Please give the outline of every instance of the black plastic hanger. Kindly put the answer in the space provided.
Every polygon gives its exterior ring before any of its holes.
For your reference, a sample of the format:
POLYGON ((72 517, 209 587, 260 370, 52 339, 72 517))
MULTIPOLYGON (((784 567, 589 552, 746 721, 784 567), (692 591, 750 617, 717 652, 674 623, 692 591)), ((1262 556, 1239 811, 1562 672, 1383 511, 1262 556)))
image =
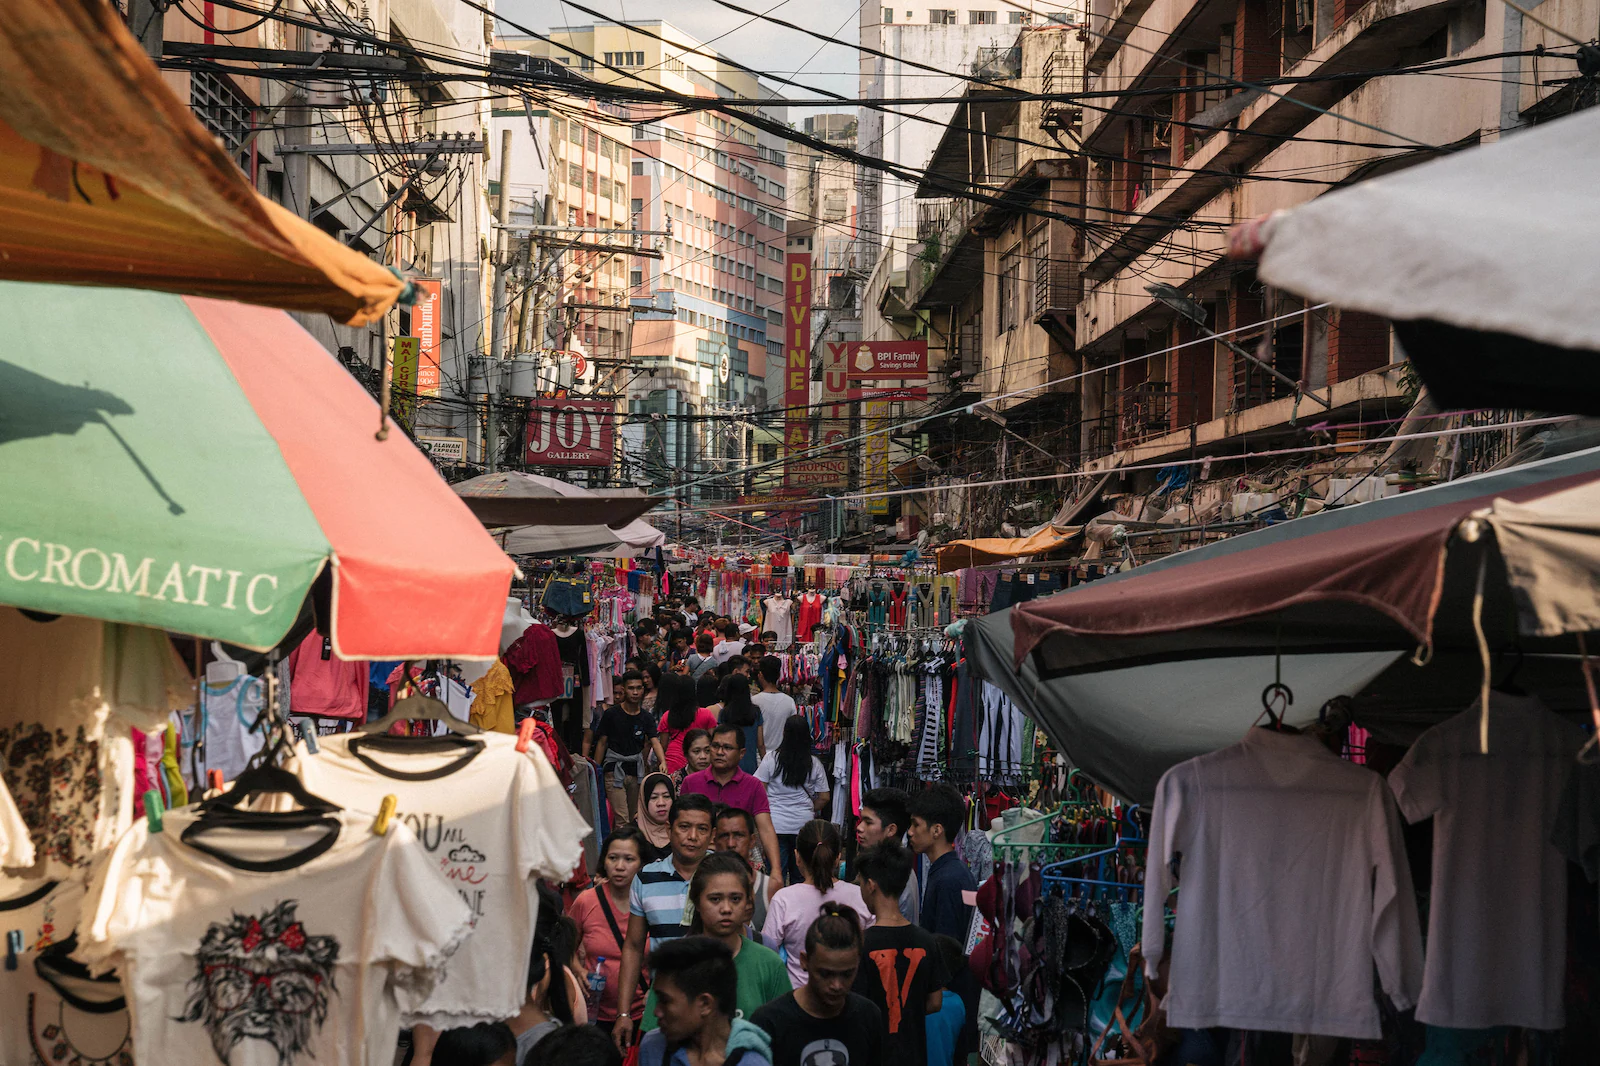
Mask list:
POLYGON ((1283 720, 1288 707, 1292 705, 1294 697, 1291 689, 1280 681, 1275 681, 1264 688, 1261 697, 1265 714, 1268 720, 1269 728, 1283 733, 1296 734, 1300 731, 1295 727, 1286 725, 1283 720), (1274 699, 1281 699, 1283 703, 1275 708, 1274 699))
POLYGON ((1519 645, 1512 645, 1509 651, 1515 654, 1515 658, 1508 673, 1499 683, 1493 686, 1493 691, 1512 696, 1524 697, 1528 694, 1523 688, 1513 682, 1524 661, 1524 653, 1519 645))
POLYGON ((198 807, 201 812, 237 810, 246 799, 255 796, 277 794, 287 795, 298 803, 301 810, 323 814, 333 813, 342 809, 339 805, 309 792, 297 776, 275 764, 263 763, 247 767, 235 780, 232 788, 213 798, 201 801, 198 807))

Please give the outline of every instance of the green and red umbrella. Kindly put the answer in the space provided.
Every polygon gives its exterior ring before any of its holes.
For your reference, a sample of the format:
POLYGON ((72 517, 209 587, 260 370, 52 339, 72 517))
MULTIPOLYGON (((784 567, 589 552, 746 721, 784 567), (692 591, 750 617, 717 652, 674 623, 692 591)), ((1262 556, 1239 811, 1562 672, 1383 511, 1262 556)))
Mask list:
POLYGON ((0 604, 169 629, 259 649, 272 647, 288 632, 319 573, 332 569, 331 630, 335 652, 342 658, 494 657, 513 565, 404 433, 378 440, 378 405, 323 347, 286 312, 216 300, 143 291, 0 282, 0 604))

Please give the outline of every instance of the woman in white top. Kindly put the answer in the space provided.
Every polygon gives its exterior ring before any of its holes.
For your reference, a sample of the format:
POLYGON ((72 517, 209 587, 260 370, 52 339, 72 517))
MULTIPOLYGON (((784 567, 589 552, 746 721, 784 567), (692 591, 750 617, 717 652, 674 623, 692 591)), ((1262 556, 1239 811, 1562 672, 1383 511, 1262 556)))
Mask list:
POLYGON ((874 917, 864 901, 859 886, 835 879, 842 846, 840 829, 829 821, 813 820, 806 823, 797 836, 796 847, 803 883, 793 884, 778 891, 771 899, 762 933, 763 941, 767 946, 783 950, 791 982, 797 989, 808 980, 803 964, 806 934, 820 913, 824 903, 835 902, 848 906, 860 915, 864 927, 873 925, 874 917))
POLYGON ((774 831, 777 837, 780 851, 780 867, 787 885, 799 884, 800 875, 795 863, 796 837, 806 823, 819 816, 828 808, 829 794, 827 780, 821 763, 812 753, 813 740, 805 716, 796 714, 785 720, 780 744, 763 756, 754 775, 766 788, 774 831))

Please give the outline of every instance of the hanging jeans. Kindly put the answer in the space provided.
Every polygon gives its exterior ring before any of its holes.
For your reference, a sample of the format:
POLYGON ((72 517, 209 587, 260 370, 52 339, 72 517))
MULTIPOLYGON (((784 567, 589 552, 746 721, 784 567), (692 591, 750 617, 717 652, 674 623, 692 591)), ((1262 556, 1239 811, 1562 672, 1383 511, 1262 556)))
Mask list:
POLYGON ((990 607, 990 613, 995 613, 1008 608, 1014 603, 1014 585, 1011 574, 1000 574, 996 583, 990 607))

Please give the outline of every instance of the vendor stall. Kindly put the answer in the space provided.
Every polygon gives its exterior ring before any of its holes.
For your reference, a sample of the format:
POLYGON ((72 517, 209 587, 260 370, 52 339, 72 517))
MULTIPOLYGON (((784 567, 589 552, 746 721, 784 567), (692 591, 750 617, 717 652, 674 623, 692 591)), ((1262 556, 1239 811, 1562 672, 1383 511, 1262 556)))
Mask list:
MULTIPOLYGON (((1471 616, 1480 552, 1457 535, 1458 525, 1482 509, 1528 504, 1600 480, 1599 448, 1299 519, 1197 548, 978 620, 971 625, 979 669, 1035 715, 1075 765, 1127 798, 1148 801, 1161 774, 1174 763, 1235 741, 1262 711, 1260 692, 1281 679, 1295 695, 1286 720, 1299 726, 1314 720, 1328 700, 1348 696, 1368 728, 1410 739, 1429 723, 1473 701, 1483 674, 1471 616)), ((1501 675, 1519 659, 1523 685, 1536 685, 1561 707, 1588 707, 1573 640, 1518 632, 1514 593, 1496 556, 1481 610, 1501 675)))
POLYGON ((966 649, 973 671, 1006 691, 1085 777, 1140 805, 1113 841, 1012 871, 999 883, 1001 926, 991 952, 1010 952, 1025 987, 1063 1007, 1097 995, 1026 951, 1049 932, 1037 904, 1056 887, 1093 921, 1131 905, 1140 933, 1119 938, 1110 969, 1127 1025, 1083 1011, 1082 1036, 1063 1036, 1020 1010, 1012 982, 990 981, 1002 1005, 996 1046, 1035 1052, 1050 1044, 1151 1061, 1180 1043, 1191 1057, 1240 1053, 1253 1062, 1387 1062, 1397 1046, 1411 1063, 1426 1048, 1433 1062, 1561 1061, 1557 1049, 1589 1049, 1597 1021, 1586 993, 1600 973, 1583 948, 1600 918, 1592 888, 1568 899, 1569 878, 1597 875, 1599 776, 1587 758, 1600 716, 1590 664, 1600 562, 1593 521, 1600 484, 1600 449, 1588 450, 1299 519, 1190 550, 968 623, 966 649), (1140 1024, 1159 1001, 1169 1030, 1140 1024), (1431 823, 1431 834, 1402 831, 1404 823, 1431 823))

